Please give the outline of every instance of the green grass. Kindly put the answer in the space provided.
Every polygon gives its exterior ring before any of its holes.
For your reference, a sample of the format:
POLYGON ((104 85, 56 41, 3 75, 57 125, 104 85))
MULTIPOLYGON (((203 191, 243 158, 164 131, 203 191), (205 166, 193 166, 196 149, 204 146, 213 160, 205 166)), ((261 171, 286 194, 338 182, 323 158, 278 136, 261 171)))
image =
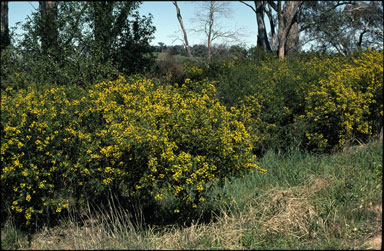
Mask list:
POLYGON ((31 245, 28 245, 27 235, 8 223, 2 226, 1 244, 3 249, 184 249, 367 249, 371 247, 370 238, 381 233, 381 213, 378 208, 382 206, 382 167, 383 147, 382 140, 372 140, 367 144, 351 147, 343 152, 326 155, 312 155, 295 150, 284 153, 267 152, 259 161, 259 166, 268 170, 267 176, 257 173, 249 174, 245 177, 236 179, 230 184, 226 184, 224 189, 233 202, 220 207, 212 201, 207 201, 207 208, 212 208, 212 216, 209 222, 195 221, 188 225, 182 223, 166 225, 146 225, 134 226, 128 219, 129 212, 121 210, 119 214, 107 213, 86 217, 79 222, 71 218, 62 220, 61 225, 48 229, 40 230, 32 235, 31 245))
MULTIPOLYGON (((373 205, 382 205, 382 142, 377 141, 354 147, 343 153, 338 153, 331 155, 314 156, 295 150, 282 155, 269 151, 260 161, 260 166, 268 170, 268 175, 250 175, 243 179, 236 180, 232 185, 226 188, 237 203, 233 208, 238 208, 238 212, 244 212, 248 207, 258 210, 255 218, 266 217, 266 220, 261 220, 260 224, 266 228, 265 233, 257 228, 252 236, 263 233, 263 244, 252 248, 263 249, 307 249, 311 248, 324 249, 341 249, 364 248, 364 236, 368 236, 377 230, 378 216, 373 210, 373 205), (273 223, 290 225, 290 227, 275 227, 273 223), (280 221, 269 220, 275 217, 280 221)), ((250 238, 247 242, 259 242, 260 238, 250 238)))

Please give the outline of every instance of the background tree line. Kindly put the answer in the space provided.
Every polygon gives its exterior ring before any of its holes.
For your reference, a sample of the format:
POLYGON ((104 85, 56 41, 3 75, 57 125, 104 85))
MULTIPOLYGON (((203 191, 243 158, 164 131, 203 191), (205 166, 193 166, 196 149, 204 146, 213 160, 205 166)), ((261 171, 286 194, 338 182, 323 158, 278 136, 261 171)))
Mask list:
MULTIPOLYGON (((28 69, 32 72, 45 72, 46 79, 35 79, 41 81, 54 78, 61 83, 80 83, 86 81, 92 82, 121 73, 128 74, 148 72, 155 63, 154 53, 166 50, 171 54, 179 54, 191 57, 205 57, 209 63, 212 56, 247 55, 245 48, 213 43, 218 39, 241 42, 241 33, 237 31, 227 31, 220 26, 220 20, 229 17, 231 11, 227 2, 215 1, 201 2, 196 20, 197 27, 190 29, 184 25, 182 17, 183 12, 175 1, 168 3, 176 7, 176 17, 183 32, 183 45, 166 45, 162 43, 157 46, 150 46, 156 28, 152 24, 152 16, 140 16, 138 12, 141 2, 107 1, 90 2, 40 1, 39 8, 21 27, 27 32, 20 38, 10 33, 8 25, 8 2, 4 0, 1 4, 1 20, 2 78, 13 69, 28 69), (206 44, 191 46, 188 41, 191 32, 200 32, 206 36, 206 44), (72 78, 73 74, 78 75, 77 79, 72 78)), ((239 1, 255 12, 257 37, 256 46, 259 50, 269 52, 281 58, 296 52, 300 52, 305 44, 311 43, 313 51, 325 53, 334 52, 350 56, 354 51, 366 48, 383 48, 383 4, 379 1, 255 1, 239 1)))
POLYGON ((155 28, 152 24, 152 16, 140 16, 138 10, 140 2, 114 2, 109 1, 89 2, 70 2, 40 1, 38 10, 22 24, 22 28, 25 32, 22 36, 9 33, 7 13, 8 9, 8 2, 1 2, 1 21, 2 77, 9 75, 10 71, 22 71, 27 68, 31 74, 35 74, 35 81, 50 81, 54 78, 56 83, 71 83, 78 84, 99 81, 104 78, 112 77, 120 73, 129 74, 144 72, 153 64, 154 60, 150 44, 155 28))
POLYGON ((282 58, 286 55, 300 50, 303 45, 309 42, 314 42, 316 45, 314 49, 324 52, 330 49, 338 52, 344 55, 350 55, 354 50, 359 49, 378 46, 382 49, 383 43, 383 6, 382 2, 376 1, 285 1, 284 4, 280 1, 254 1, 254 6, 244 1, 240 1, 244 4, 251 8, 255 13, 258 28, 257 45, 268 51, 276 51, 279 57, 282 58), (270 22, 270 32, 268 35, 265 23, 265 14, 270 22))

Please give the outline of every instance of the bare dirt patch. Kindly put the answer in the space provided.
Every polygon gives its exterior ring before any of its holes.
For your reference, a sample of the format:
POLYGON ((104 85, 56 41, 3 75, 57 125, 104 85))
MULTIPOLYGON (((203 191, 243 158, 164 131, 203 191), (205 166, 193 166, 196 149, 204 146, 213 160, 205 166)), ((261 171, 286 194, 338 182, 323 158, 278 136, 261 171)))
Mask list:
POLYGON ((371 210, 377 213, 379 226, 378 233, 368 240, 369 249, 378 250, 383 250, 382 241, 382 204, 378 204, 370 208, 367 209, 370 210, 371 210))

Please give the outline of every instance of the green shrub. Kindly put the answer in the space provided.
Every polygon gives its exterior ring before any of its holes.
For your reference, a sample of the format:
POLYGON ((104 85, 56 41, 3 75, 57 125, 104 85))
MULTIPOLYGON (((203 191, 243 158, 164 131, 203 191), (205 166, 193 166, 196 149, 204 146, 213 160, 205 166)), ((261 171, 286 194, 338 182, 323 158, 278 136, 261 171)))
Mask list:
POLYGON ((161 53, 159 56, 155 69, 155 75, 157 75, 157 77, 161 79, 162 83, 171 84, 176 83, 180 83, 184 82, 185 75, 184 70, 183 63, 178 60, 172 55, 167 52, 165 53, 161 53))
POLYGON ((254 142, 255 150, 263 152, 270 148, 285 148, 292 144, 300 145, 302 140, 301 138, 302 124, 294 121, 294 115, 303 111, 304 97, 303 92, 307 83, 307 79, 301 77, 302 73, 301 65, 299 60, 290 60, 292 61, 274 59, 272 60, 255 62, 251 60, 235 60, 219 62, 210 65, 205 74, 211 79, 217 79, 217 90, 221 101, 228 107, 234 106, 239 108, 243 111, 239 119, 244 118, 244 113, 251 113, 251 119, 244 122, 256 137, 254 142))
POLYGON ((77 54, 75 53, 60 61, 54 59, 48 55, 40 54, 34 54, 10 47, 1 56, 2 61, 1 70, 1 89, 4 90, 9 87, 14 89, 25 88, 32 83, 42 83, 54 85, 75 85, 82 86, 96 83, 108 79, 115 79, 120 73, 110 60, 99 63, 101 55, 96 54, 88 56, 77 54))

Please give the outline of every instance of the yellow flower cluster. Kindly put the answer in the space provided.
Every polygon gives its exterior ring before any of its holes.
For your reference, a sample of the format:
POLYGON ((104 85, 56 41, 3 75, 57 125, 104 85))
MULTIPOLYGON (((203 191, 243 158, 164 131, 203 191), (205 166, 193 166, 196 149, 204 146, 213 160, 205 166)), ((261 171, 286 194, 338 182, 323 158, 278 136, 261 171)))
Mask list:
POLYGON ((98 83, 86 90, 72 87, 64 87, 56 88, 32 85, 25 89, 17 91, 9 88, 1 98, 1 152, 2 170, 1 174, 2 194, 8 194, 6 205, 29 222, 35 214, 47 209, 59 213, 70 205, 66 198, 80 195, 88 199, 94 199, 113 188, 116 193, 125 192, 132 194, 141 189, 152 192, 155 199, 163 199, 168 193, 172 193, 186 203, 204 202, 204 194, 211 183, 233 176, 242 175, 245 170, 255 170, 264 171, 257 166, 253 150, 252 138, 243 123, 238 120, 239 112, 236 108, 229 111, 218 101, 213 83, 205 81, 197 82, 187 79, 181 87, 157 85, 151 80, 133 77, 127 80, 121 77, 114 81, 98 83))
MULTIPOLYGON (((234 79, 241 77, 244 82, 249 78, 247 93, 236 104, 239 109, 238 120, 242 121, 254 138, 253 142, 257 150, 264 151, 272 147, 284 147, 293 144, 304 147, 309 150, 329 150, 334 147, 340 147, 348 140, 355 137, 364 138, 371 134, 379 132, 383 122, 383 58, 382 51, 371 51, 367 50, 351 58, 339 56, 326 56, 298 59, 276 60, 265 61, 258 64, 244 64, 226 73, 234 79), (234 74, 241 69, 241 76, 234 74), (247 76, 253 73, 254 77, 247 76)), ((235 84, 230 87, 230 92, 234 92, 235 84)))
POLYGON ((89 135, 85 135, 82 131, 76 130, 79 126, 78 114, 79 110, 72 98, 66 96, 70 92, 65 88, 56 88, 42 85, 38 87, 31 84, 28 88, 17 90, 9 88, 1 95, 1 150, 0 154, 2 165, 1 179, 2 185, 1 189, 2 194, 7 194, 7 199, 5 203, 12 201, 11 210, 23 215, 28 224, 35 213, 43 213, 44 208, 48 207, 67 208, 59 205, 64 198, 54 198, 55 191, 66 190, 59 182, 58 176, 66 177, 71 174, 70 166, 72 162, 71 158, 76 157, 76 146, 73 142, 77 137, 86 140, 89 135))
MULTIPOLYGON (((328 72, 324 76, 318 83, 311 85, 305 97, 306 103, 305 115, 301 117, 309 124, 311 129, 306 134, 309 144, 313 145, 321 149, 330 146, 342 146, 349 139, 355 136, 372 134, 373 127, 379 127, 383 117, 383 101, 382 97, 383 85, 383 53, 376 51, 365 51, 359 56, 354 58, 350 61, 339 65, 337 60, 325 60, 322 62, 316 61, 316 68, 321 71, 328 68, 328 72)), ((314 67, 314 61, 309 64, 314 67)))
MULTIPOLYGON (((252 139, 242 122, 236 120, 236 111, 227 111, 215 97, 216 90, 212 83, 206 82, 199 83, 186 79, 182 87, 162 86, 157 86, 149 79, 131 79, 127 81, 121 77, 118 81, 102 82, 89 91, 90 96, 93 100, 89 112, 101 114, 106 123, 104 128, 94 131, 96 135, 111 139, 108 144, 101 143, 98 147, 98 153, 112 166, 106 168, 104 175, 123 181, 124 191, 131 191, 135 189, 151 189, 156 186, 160 192, 153 195, 158 200, 163 199, 166 194, 170 192, 182 199, 191 202, 194 196, 202 196, 204 189, 208 183, 217 181, 227 176, 239 175, 246 169, 258 169, 263 172, 256 164, 256 160, 252 152, 252 139), (112 171, 118 167, 119 175, 112 171), (193 88, 202 90, 196 93, 193 88)), ((113 181, 109 178, 104 178, 103 183, 107 186, 113 181)), ((92 155, 87 151, 88 159, 93 161, 92 155)))
POLYGON ((185 63, 184 61, 184 69, 186 69, 186 74, 187 72, 188 76, 201 75, 203 74, 203 69, 198 67, 194 65, 192 65, 186 61, 185 63))

